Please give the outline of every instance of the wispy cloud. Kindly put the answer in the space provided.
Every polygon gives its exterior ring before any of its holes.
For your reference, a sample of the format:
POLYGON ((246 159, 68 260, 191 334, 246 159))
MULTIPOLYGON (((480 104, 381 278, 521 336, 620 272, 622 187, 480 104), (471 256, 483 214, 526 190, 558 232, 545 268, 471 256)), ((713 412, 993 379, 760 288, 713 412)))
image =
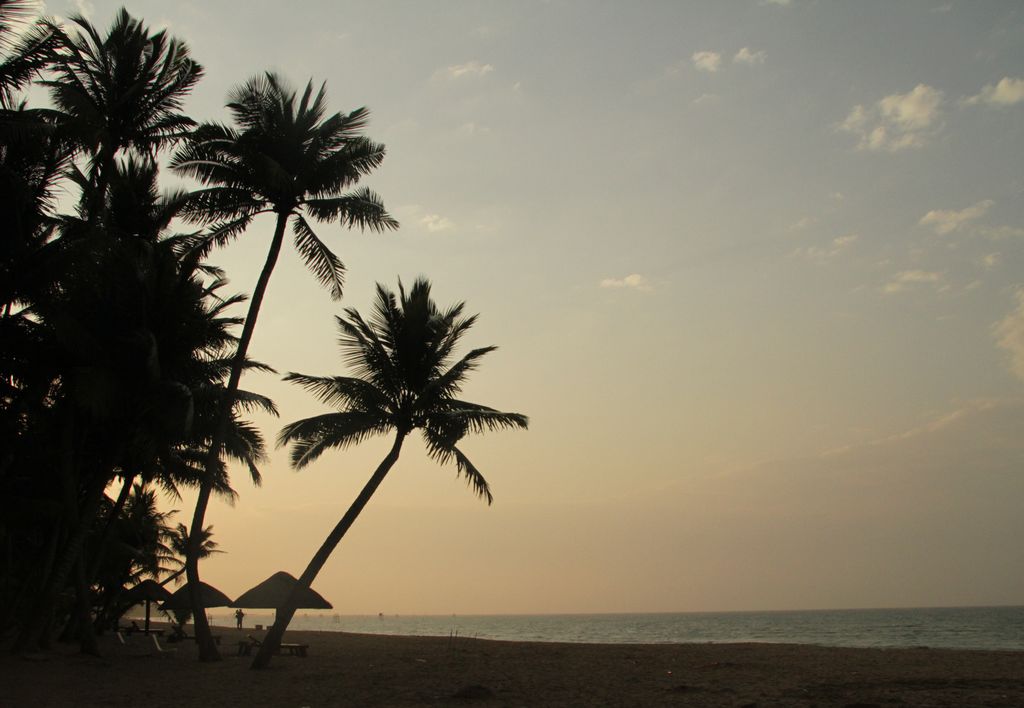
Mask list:
POLYGON ((941 127, 941 106, 943 99, 943 92, 924 84, 920 84, 906 94, 894 94, 884 97, 873 106, 856 105, 838 127, 840 131, 851 133, 859 138, 858 149, 863 150, 896 152, 905 149, 922 147, 941 127))
POLYGON ((482 77, 494 71, 493 65, 476 60, 472 60, 466 63, 448 66, 444 71, 445 76, 454 80, 463 78, 482 77))
POLYGON ((444 231, 451 229, 454 225, 452 221, 446 217, 434 213, 423 216, 419 221, 420 224, 426 227, 427 230, 432 233, 444 231))
POLYGON ((759 4, 767 6, 768 5, 782 7, 790 7, 792 4, 792 0, 759 0, 759 4))
POLYGON ((1017 227, 1013 227, 1005 225, 993 227, 983 226, 979 225, 973 229, 974 233, 980 236, 997 241, 1009 239, 1017 239, 1024 238, 1024 228, 1017 227))
POLYGON ((821 264, 830 261, 857 242, 859 238, 857 234, 852 233, 834 238, 826 247, 816 246, 801 247, 796 249, 791 253, 791 257, 801 258, 812 262, 821 264))
POLYGON ((790 225, 789 229, 793 231, 797 231, 806 229, 814 225, 818 220, 812 216, 804 216, 797 221, 790 225))
POLYGON ((1004 77, 996 85, 985 85, 978 94, 962 100, 965 105, 975 105, 982 104, 997 107, 1005 107, 1024 102, 1024 79, 1020 78, 1004 77))
POLYGON ((766 52, 761 50, 754 51, 748 47, 743 47, 733 56, 733 62, 738 64, 753 65, 763 64, 766 59, 766 52))
POLYGON ((95 6, 88 0, 73 0, 72 4, 74 5, 76 12, 87 19, 91 19, 95 11, 95 6))
POLYGON ((694 53, 691 58, 694 65, 698 70, 705 71, 711 73, 717 72, 720 68, 721 64, 721 54, 713 51, 700 51, 694 53))
POLYGON ((650 291, 653 289, 648 280, 642 275, 634 273, 621 278, 606 278, 600 281, 600 287, 608 289, 632 289, 642 291, 650 291))
POLYGON ((941 283, 943 279, 942 274, 937 272, 918 270, 908 270, 896 274, 891 281, 883 287, 883 292, 890 294, 902 292, 912 288, 915 286, 925 284, 937 285, 941 283))
POLYGON ((490 133, 490 128, 472 121, 469 121, 459 126, 458 131, 459 132, 466 135, 475 135, 490 133))
POLYGON ((1019 289, 1016 293, 1017 306, 1014 311, 996 325, 994 331, 998 346, 1008 352, 1010 356, 1010 370, 1020 379, 1024 382, 1024 289, 1019 289))
POLYGON ((962 229, 967 224, 982 217, 995 203, 991 200, 982 200, 973 205, 959 211, 951 210, 931 210, 920 219, 919 224, 923 226, 930 227, 938 234, 943 235, 962 229))

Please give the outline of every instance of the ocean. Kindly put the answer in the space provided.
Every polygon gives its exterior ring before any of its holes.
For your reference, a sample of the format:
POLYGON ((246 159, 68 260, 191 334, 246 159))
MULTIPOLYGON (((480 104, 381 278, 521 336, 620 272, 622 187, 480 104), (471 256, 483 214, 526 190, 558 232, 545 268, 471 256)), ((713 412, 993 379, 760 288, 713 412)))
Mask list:
MULTIPOLYGON (((718 643, 751 642, 792 643, 853 647, 920 647, 973 649, 1024 650, 1024 607, 972 607, 960 608, 874 609, 799 611, 704 613, 524 615, 405 615, 356 616, 319 612, 297 613, 291 624, 292 629, 348 632, 391 635, 452 636, 521 641, 602 643, 718 643)), ((248 611, 243 626, 271 625, 274 615, 248 611)), ((234 616, 214 610, 209 611, 216 624, 234 626, 234 616)))

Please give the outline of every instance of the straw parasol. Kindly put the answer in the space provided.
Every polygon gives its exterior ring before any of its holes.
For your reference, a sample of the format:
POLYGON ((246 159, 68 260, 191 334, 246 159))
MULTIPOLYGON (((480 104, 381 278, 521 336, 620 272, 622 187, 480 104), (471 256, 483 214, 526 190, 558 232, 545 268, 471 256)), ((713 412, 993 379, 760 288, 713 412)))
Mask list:
MULTIPOLYGON (((205 608, 231 606, 231 599, 219 590, 204 582, 200 582, 201 597, 205 608)), ((188 585, 187 583, 176 591, 158 608, 162 611, 173 610, 191 610, 191 605, 188 595, 188 585)))
POLYGON ((150 606, 151 602, 165 602, 171 599, 172 595, 168 590, 153 579, 146 579, 125 592, 124 598, 134 604, 145 601, 145 620, 144 628, 147 634, 150 629, 150 606))
MULTIPOLYGON (((229 605, 231 607, 257 609, 277 609, 284 606, 287 598, 299 580, 283 570, 274 574, 264 581, 245 592, 229 605)), ((333 609, 332 605, 318 593, 311 589, 307 589, 302 592, 297 608, 306 609, 333 609)))

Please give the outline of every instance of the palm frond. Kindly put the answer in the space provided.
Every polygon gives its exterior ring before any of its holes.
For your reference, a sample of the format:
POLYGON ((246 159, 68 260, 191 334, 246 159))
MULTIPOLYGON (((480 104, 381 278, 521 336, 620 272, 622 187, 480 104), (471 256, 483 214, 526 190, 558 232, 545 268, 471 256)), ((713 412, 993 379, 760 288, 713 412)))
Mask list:
POLYGON ((336 412, 313 417, 294 422, 281 429, 278 438, 278 447, 291 443, 290 461, 295 468, 302 468, 315 460, 324 452, 331 449, 342 449, 358 444, 371 437, 386 433, 391 427, 387 419, 375 414, 360 412, 336 412))
POLYGON ((359 378, 337 376, 333 377, 318 377, 289 372, 282 380, 297 384, 312 394, 324 404, 346 410, 353 409, 381 414, 389 413, 390 400, 387 395, 370 382, 359 378))
POLYGON ((319 239, 300 213, 293 216, 294 245, 307 266, 321 284, 329 289, 332 299, 337 300, 341 299, 344 282, 345 267, 341 260, 319 239))

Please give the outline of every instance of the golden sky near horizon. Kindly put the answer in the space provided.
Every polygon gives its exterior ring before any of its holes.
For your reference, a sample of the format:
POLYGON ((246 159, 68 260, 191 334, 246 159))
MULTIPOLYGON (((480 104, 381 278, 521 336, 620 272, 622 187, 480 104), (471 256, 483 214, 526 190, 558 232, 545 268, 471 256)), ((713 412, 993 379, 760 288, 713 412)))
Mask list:
MULTIPOLYGON (((1024 304, 1024 6, 1016 2, 845 3, 798 0, 715 2, 306 2, 298 3, 159 2, 125 2, 130 13, 187 41, 207 73, 185 107, 198 120, 227 120, 227 89, 261 70, 275 69, 296 84, 326 80, 332 110, 372 109, 369 135, 389 147, 384 166, 368 180, 403 226, 384 236, 318 228, 350 268, 345 300, 334 304, 291 252, 281 257, 250 353, 283 373, 343 374, 332 321, 342 306, 368 309, 375 283, 429 276, 440 304, 462 300, 481 317, 466 345, 497 345, 466 389, 467 399, 530 415, 532 429, 472 439, 464 447, 492 484, 496 502, 489 508, 412 443, 314 585, 342 614, 685 611, 1024 603, 1024 304)), ((283 451, 274 453, 258 490, 237 472, 238 505, 215 504, 207 516, 225 553, 204 563, 203 578, 234 596, 282 568, 297 575, 388 449, 383 439, 292 472, 283 451)), ((260 221, 237 243, 213 256, 238 292, 252 289, 272 228, 260 221)), ((258 419, 270 440, 282 423, 322 411, 308 396, 273 377, 252 375, 243 384, 275 398, 283 420, 258 419)), ((45 5, 50 14, 84 13, 105 28, 121 3, 80 0, 45 5)), ((191 497, 170 504, 191 517, 191 497)))

